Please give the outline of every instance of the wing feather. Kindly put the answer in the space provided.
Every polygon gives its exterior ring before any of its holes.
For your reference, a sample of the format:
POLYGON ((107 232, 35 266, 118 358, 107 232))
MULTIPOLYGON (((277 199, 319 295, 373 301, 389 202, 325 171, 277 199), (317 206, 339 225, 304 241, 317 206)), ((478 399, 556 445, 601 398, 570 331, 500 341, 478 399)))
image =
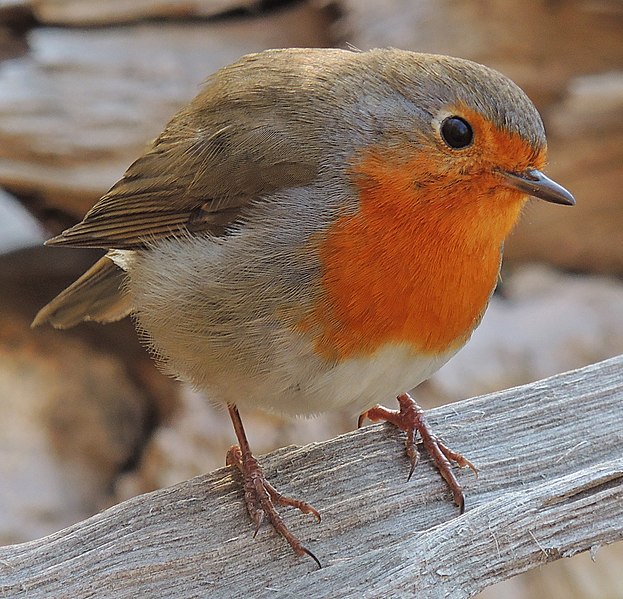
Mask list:
POLYGON ((257 198, 265 196, 282 187, 303 185, 311 181, 318 171, 318 160, 314 152, 307 152, 295 143, 295 138, 276 118, 269 118, 271 106, 254 105, 254 121, 248 118, 249 108, 238 100, 228 111, 209 86, 191 104, 175 116, 145 154, 129 167, 123 177, 94 205, 81 222, 48 241, 48 245, 126 249, 141 249, 157 239, 206 231, 218 236, 257 198), (228 114, 235 124, 223 124, 224 114, 228 114), (265 109, 267 118, 261 118, 265 109))

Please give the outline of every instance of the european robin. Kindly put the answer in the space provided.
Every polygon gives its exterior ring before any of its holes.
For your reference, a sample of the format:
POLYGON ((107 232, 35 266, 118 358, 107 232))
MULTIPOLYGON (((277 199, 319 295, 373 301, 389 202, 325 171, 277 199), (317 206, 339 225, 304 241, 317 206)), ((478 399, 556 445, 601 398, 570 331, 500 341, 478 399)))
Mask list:
POLYGON ((333 49, 285 49, 249 55, 211 75, 202 91, 173 117, 154 143, 76 225, 46 243, 53 245, 106 248, 110 252, 36 315, 34 326, 47 322, 61 329, 86 320, 110 322, 132 314, 162 368, 227 405, 239 443, 230 449, 226 461, 242 472, 247 508, 257 528, 266 517, 298 554, 311 553, 284 524, 275 506, 292 505, 319 518, 311 504, 280 495, 266 480, 249 447, 237 407, 251 406, 295 416, 337 409, 368 410, 361 417, 391 421, 407 432, 407 450, 413 468, 417 460, 416 431, 463 509, 463 493, 449 462, 471 467, 470 462, 444 445, 428 428, 422 411, 406 392, 430 376, 465 344, 482 317, 497 281, 503 244, 530 195, 555 204, 574 205, 573 195, 540 172, 546 161, 546 139, 540 116, 524 92, 496 71, 466 60, 390 49, 357 52, 333 49), (399 412, 371 405, 394 396, 399 398, 399 412))

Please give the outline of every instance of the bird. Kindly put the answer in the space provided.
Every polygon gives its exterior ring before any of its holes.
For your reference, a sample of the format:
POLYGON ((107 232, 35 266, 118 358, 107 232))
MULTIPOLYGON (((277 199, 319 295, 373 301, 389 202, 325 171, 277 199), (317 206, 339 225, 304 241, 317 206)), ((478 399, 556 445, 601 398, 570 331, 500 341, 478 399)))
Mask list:
POLYGON ((141 337, 162 369, 227 406, 238 442, 228 451, 226 463, 240 471, 247 510, 257 530, 266 519, 298 555, 310 555, 320 567, 320 561, 287 526, 277 508, 290 505, 320 520, 320 512, 305 501, 283 495, 267 480, 249 445, 239 411, 249 407, 294 417, 346 409, 366 420, 391 422, 404 431, 412 474, 418 459, 417 438, 433 459, 462 512, 465 498, 452 466, 476 468, 467 458, 446 446, 434 432, 409 391, 438 371, 468 340, 481 319, 498 280, 504 243, 530 196, 555 204, 574 205, 573 195, 542 172, 547 160, 547 142, 540 114, 525 93, 505 75, 466 59, 387 48, 367 50, 290 48, 249 54, 209 76, 196 97, 174 115, 161 133, 80 222, 48 241, 46 245, 103 248, 108 252, 37 314, 32 324, 68 328, 84 321, 111 322, 131 315, 141 337), (398 410, 381 406, 397 397, 398 410))

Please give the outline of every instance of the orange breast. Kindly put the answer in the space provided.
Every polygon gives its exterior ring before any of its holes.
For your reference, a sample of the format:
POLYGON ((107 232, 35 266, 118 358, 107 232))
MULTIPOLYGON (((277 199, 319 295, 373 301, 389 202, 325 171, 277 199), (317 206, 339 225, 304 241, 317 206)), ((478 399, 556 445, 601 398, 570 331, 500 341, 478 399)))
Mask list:
POLYGON ((434 354, 462 345, 480 320, 498 276, 503 241, 518 218, 525 197, 517 192, 502 190, 492 175, 453 184, 445 177, 430 181, 430 173, 439 172, 440 165, 432 164, 429 156, 405 159, 406 152, 397 151, 391 160, 384 151, 383 156, 371 151, 355 169, 354 179, 360 195, 360 210, 354 214, 344 214, 329 230, 317 248, 323 268, 322 291, 313 311, 300 326, 313 335, 317 350, 328 358, 339 359, 370 354, 386 343, 406 343, 418 352, 434 354))

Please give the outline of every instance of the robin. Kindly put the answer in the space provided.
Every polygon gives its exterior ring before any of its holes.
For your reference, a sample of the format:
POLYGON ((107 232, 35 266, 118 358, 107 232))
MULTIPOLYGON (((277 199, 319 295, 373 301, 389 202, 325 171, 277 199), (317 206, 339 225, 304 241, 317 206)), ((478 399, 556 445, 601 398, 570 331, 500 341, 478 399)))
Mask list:
POLYGON ((511 81, 494 70, 466 60, 390 49, 360 52, 332 49, 285 49, 249 55, 211 75, 202 91, 173 117, 153 144, 77 224, 49 241, 47 245, 106 248, 109 253, 38 313, 33 323, 65 328, 83 321, 113 322, 130 314, 163 369, 227 405, 239 444, 229 450, 226 461, 242 472, 247 509, 257 528, 266 517, 297 553, 315 557, 286 526, 276 507, 288 504, 321 519, 309 503, 281 495, 264 476, 249 447, 238 409, 248 406, 291 415, 307 415, 335 409, 366 410, 359 419, 388 420, 407 432, 406 445, 412 472, 418 458, 415 442, 418 432, 462 510, 465 498, 450 463, 474 468, 467 459, 443 444, 427 425, 423 411, 406 392, 429 377, 466 343, 483 315, 498 278, 503 245, 529 196, 559 204, 574 205, 573 195, 543 174, 547 141, 539 114, 525 94, 511 81), (397 396, 400 410, 371 406, 397 396))

